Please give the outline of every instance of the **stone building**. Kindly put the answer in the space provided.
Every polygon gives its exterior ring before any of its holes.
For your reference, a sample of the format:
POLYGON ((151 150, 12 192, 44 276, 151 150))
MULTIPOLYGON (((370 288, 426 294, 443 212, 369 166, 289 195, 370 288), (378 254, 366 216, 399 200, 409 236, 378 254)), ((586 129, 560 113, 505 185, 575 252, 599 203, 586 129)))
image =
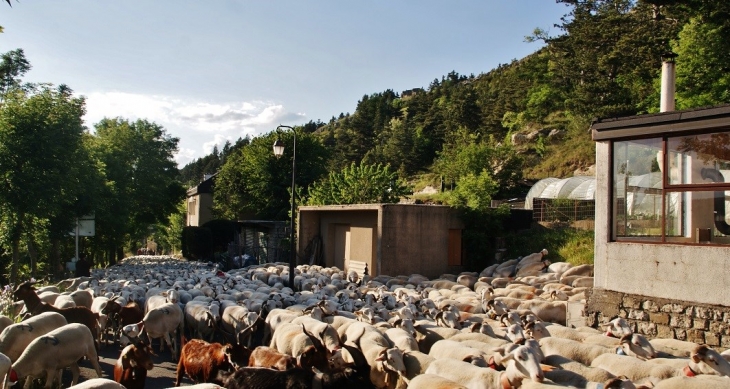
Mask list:
POLYGON ((730 105, 716 107, 596 121, 591 128, 596 145, 595 285, 585 309, 589 325, 618 316, 626 317, 638 332, 652 336, 673 338, 701 343, 720 348, 730 348, 730 296, 727 292, 730 278, 730 105))

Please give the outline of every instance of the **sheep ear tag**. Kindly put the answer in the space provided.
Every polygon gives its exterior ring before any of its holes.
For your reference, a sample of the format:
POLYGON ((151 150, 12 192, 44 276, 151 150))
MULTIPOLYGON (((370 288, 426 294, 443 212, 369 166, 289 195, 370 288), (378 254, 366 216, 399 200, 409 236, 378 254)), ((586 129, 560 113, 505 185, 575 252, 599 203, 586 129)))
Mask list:
POLYGON ((700 363, 702 359, 700 358, 699 354, 692 354, 691 357, 694 363, 700 363))

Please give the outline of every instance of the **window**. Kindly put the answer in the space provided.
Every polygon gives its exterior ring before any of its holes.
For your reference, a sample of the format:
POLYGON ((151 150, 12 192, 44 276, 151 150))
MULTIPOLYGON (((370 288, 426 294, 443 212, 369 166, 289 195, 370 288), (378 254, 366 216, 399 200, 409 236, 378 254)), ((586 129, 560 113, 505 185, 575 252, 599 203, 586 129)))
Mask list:
POLYGON ((613 237, 617 240, 631 240, 688 243, 730 244, 730 132, 622 141, 613 142, 613 191, 612 195, 613 213, 613 237))

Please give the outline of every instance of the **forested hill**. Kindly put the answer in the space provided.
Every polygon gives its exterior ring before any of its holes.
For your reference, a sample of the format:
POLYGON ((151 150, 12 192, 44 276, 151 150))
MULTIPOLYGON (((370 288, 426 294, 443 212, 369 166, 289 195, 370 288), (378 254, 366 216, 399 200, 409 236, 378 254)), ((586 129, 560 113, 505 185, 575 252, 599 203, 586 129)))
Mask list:
MULTIPOLYGON (((366 92, 352 113, 336 114, 326 122, 308 122, 302 129, 319 139, 331 152, 327 162, 330 172, 361 162, 390 164, 403 177, 413 178, 426 172, 455 182, 467 174, 485 170, 499 183, 497 197, 512 195, 523 178, 564 177, 594 164, 594 147, 587 130, 593 117, 624 116, 658 111, 662 54, 677 53, 677 109, 730 103, 730 3, 725 0, 648 0, 644 1, 612 0, 558 0, 566 5, 566 14, 552 36, 538 29, 528 39, 545 41, 546 46, 531 55, 477 75, 462 75, 454 72, 435 78, 429 85, 407 91, 366 92)), ((182 171, 184 181, 194 185, 203 174, 210 174, 220 169, 228 154, 247 144, 246 139, 188 165, 182 171)))

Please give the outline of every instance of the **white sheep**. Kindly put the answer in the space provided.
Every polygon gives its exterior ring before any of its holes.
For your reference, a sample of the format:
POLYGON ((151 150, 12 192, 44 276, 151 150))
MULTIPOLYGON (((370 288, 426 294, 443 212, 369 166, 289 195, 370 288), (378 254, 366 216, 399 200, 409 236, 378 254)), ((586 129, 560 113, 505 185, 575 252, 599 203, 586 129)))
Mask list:
POLYGON ((579 387, 583 387, 589 382, 604 382, 616 376, 605 370, 595 367, 591 367, 564 357, 560 355, 551 355, 546 357, 543 362, 548 365, 559 368, 545 373, 546 378, 558 383, 579 387))
POLYGON ((12 362, 9 357, 1 353, 0 354, 0 389, 5 389, 9 387, 9 374, 12 364, 12 362))
POLYGON ((385 331, 384 335, 388 340, 393 347, 397 347, 403 351, 419 351, 418 344, 413 336, 406 331, 400 328, 392 328, 385 331))
POLYGON ((406 370, 406 379, 412 379, 417 376, 424 374, 431 362, 432 362, 436 359, 433 357, 418 351, 407 351, 403 353, 403 360, 406 370))
POLYGON ((65 325, 68 324, 66 320, 61 314, 53 312, 45 312, 29 318, 23 322, 10 325, 0 333, 0 352, 9 357, 12 361, 16 361, 31 342, 38 337, 44 335, 65 325))
POLYGON ((603 354, 612 353, 615 351, 602 346, 582 343, 573 340, 554 337, 549 337, 538 340, 545 357, 552 355, 559 355, 590 366, 591 362, 597 357, 603 354))
MULTIPOLYGON (((123 385, 113 380, 104 378, 92 378, 94 379, 89 379, 79 384, 71 386, 67 389, 126 389, 123 385)), ((207 385, 213 385, 212 383, 207 385)), ((218 387, 217 385, 214 386, 218 387)))
POLYGON ((437 359, 449 358, 467 362, 476 366, 483 367, 488 367, 489 354, 479 349, 469 347, 461 342, 445 339, 436 342, 431 348, 428 355, 437 359))
POLYGON ((458 383, 471 389, 488 389, 506 387, 519 387, 525 378, 540 382, 544 381, 544 374, 532 349, 525 346, 519 346, 504 356, 502 360, 507 366, 506 370, 502 372, 487 368, 480 368, 469 363, 453 359, 436 359, 428 367, 425 374, 435 374, 458 383))
POLYGON ((416 377, 410 381, 408 388, 419 389, 470 389, 466 387, 450 380, 434 374, 423 374, 416 377))
POLYGON ((610 353, 597 356, 590 364, 591 367, 597 367, 605 370, 617 376, 625 376, 634 381, 638 381, 650 377, 654 377, 660 379, 666 379, 678 375, 681 371, 669 366, 658 364, 654 364, 628 356, 619 355, 610 353))
POLYGON ((160 348, 162 352, 164 347, 163 340, 171 348, 173 361, 177 360, 179 350, 177 346, 177 336, 174 335, 176 330, 178 335, 183 335, 184 323, 183 312, 177 303, 165 303, 147 312, 142 321, 150 345, 152 344, 152 339, 163 338, 160 342, 160 348), (173 334, 172 338, 169 334, 173 334))
POLYGON ((730 376, 730 363, 725 359, 723 355, 705 345, 697 345, 693 350, 689 358, 661 358, 649 361, 658 364, 667 365, 682 371, 684 375, 691 376, 705 374, 730 376))
POLYGON ((184 312, 185 322, 189 332, 200 339, 204 339, 209 338, 209 342, 212 342, 217 328, 216 320, 211 312, 208 304, 192 301, 185 305, 184 312))
POLYGON ((674 377, 663 380, 657 383, 653 388, 656 389, 727 389, 730 385, 730 378, 724 377, 702 375, 695 377, 674 377))
POLYGON ((10 374, 10 381, 15 382, 25 377, 41 377, 45 372, 46 380, 45 388, 50 388, 60 369, 70 366, 73 376, 72 384, 78 383, 79 371, 77 361, 84 356, 88 359, 96 371, 98 377, 102 376, 94 341, 91 331, 84 324, 72 323, 59 328, 33 340, 13 365, 10 374))

